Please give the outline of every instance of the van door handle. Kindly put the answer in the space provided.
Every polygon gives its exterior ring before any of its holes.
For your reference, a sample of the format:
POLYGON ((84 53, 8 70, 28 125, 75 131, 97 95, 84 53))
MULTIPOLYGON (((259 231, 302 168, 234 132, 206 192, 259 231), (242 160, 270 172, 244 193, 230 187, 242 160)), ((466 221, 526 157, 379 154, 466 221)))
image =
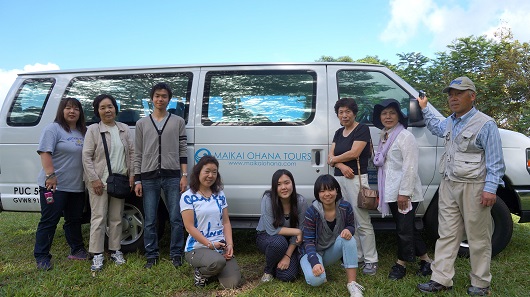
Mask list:
POLYGON ((317 150, 315 153, 315 163, 318 167, 320 164, 320 158, 321 158, 320 154, 320 150, 317 150))

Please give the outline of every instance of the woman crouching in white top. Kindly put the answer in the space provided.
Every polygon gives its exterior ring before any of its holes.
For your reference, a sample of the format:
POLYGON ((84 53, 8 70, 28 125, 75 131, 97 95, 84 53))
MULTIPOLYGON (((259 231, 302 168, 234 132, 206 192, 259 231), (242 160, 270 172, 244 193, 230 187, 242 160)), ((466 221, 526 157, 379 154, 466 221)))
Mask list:
POLYGON ((212 156, 203 156, 194 167, 190 179, 190 189, 182 194, 180 202, 181 212, 185 228, 189 234, 185 246, 185 260, 194 267, 194 286, 204 287, 211 276, 216 276, 223 287, 229 289, 237 288, 241 283, 241 274, 240 269, 234 256, 232 231, 228 213, 227 204, 220 175, 218 171, 219 164, 216 158, 212 156))

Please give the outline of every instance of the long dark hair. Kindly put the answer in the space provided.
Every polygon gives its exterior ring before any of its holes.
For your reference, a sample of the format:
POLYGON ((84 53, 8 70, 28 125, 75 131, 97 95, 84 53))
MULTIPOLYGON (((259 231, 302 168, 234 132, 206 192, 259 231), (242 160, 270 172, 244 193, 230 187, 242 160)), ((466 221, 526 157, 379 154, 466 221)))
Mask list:
POLYGON ((59 104, 54 122, 58 123, 65 131, 70 132, 70 128, 64 116, 64 110, 67 105, 71 105, 75 107, 79 108, 80 114, 78 119, 76 123, 76 129, 84 136, 86 132, 87 128, 86 129, 85 115, 81 103, 77 99, 68 97, 70 98, 62 98, 59 104))
POLYGON ((277 228, 283 225, 285 219, 284 217, 283 208, 281 200, 278 195, 278 182, 281 176, 285 175, 289 177, 291 181, 293 190, 289 198, 290 204, 290 228, 298 228, 298 197, 295 184, 294 178, 291 172, 285 169, 279 169, 273 174, 271 182, 271 188, 264 193, 269 194, 271 201, 274 219, 273 226, 277 228))
MULTIPOLYGON (((216 166, 219 171, 219 162, 214 156, 206 155, 205 154, 193 168, 191 173, 189 185, 191 190, 195 193, 199 192, 200 185, 199 176, 201 171, 204 166, 208 164, 212 164, 216 165, 216 166)), ((210 188, 213 191, 211 192, 216 194, 220 192, 223 188, 223 186, 220 174, 218 170, 217 176, 215 181, 210 188)))

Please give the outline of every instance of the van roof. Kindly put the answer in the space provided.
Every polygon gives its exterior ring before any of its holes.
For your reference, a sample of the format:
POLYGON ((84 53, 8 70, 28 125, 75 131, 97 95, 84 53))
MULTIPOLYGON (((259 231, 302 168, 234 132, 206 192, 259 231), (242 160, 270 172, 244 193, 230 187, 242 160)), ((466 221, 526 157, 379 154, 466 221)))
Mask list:
POLYGON ((117 67, 95 68, 72 69, 58 70, 51 70, 31 72, 19 73, 18 76, 23 76, 37 74, 50 74, 73 73, 96 72, 100 72, 120 70, 141 70, 160 69, 183 68, 210 67, 244 66, 263 66, 286 65, 333 65, 366 66, 385 67, 384 65, 363 63, 341 62, 264 62, 262 63, 220 63, 198 64, 185 64, 165 65, 143 66, 123 66, 117 67))

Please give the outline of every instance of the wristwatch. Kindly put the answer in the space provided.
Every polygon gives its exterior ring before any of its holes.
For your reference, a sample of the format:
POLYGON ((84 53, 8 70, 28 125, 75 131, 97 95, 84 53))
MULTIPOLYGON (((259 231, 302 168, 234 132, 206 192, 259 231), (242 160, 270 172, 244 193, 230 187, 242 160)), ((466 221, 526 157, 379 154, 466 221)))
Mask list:
POLYGON ((189 175, 187 174, 189 173, 186 172, 182 173, 183 178, 184 177, 187 177, 189 175))

